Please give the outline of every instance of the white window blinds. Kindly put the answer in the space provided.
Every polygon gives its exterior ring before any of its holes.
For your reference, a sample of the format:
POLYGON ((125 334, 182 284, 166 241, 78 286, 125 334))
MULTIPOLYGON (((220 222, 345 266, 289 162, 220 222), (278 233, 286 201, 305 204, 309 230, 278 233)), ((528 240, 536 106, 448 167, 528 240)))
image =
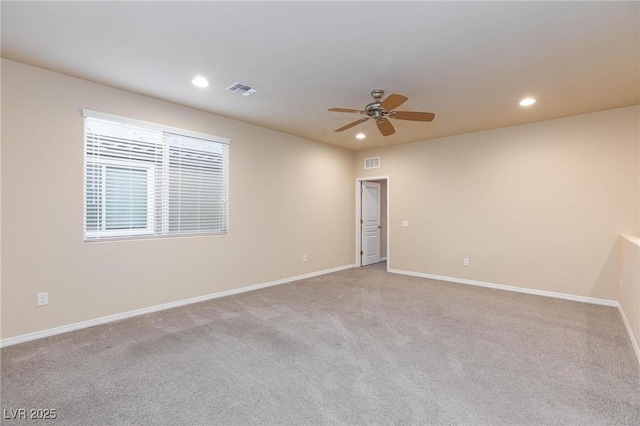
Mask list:
POLYGON ((84 235, 85 241, 104 239, 180 235, 226 234, 228 225, 228 172, 229 140, 221 138, 108 115, 85 110, 85 218, 84 235))

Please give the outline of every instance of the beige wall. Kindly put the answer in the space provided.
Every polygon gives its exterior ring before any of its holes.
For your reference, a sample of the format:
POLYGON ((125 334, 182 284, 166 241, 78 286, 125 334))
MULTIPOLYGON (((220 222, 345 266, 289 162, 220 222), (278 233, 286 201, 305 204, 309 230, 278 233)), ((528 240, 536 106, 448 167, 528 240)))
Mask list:
MULTIPOLYGON (((9 61, 2 60, 1 254, 2 302, 2 338, 170 302, 350 264, 354 262, 354 178, 389 174, 391 268, 606 299, 634 298, 619 292, 619 262, 615 245, 619 234, 640 234, 640 133, 639 106, 354 153, 319 143, 9 61), (82 240, 83 183, 82 122, 80 110, 84 108, 231 138, 230 232, 228 236, 158 239, 84 244, 82 240), (363 157, 381 155, 382 169, 362 170, 363 157), (35 294, 48 290, 51 303, 45 307, 35 307, 35 294), (472 259, 469 267, 462 266, 463 256, 472 259), (409 220, 410 228, 401 228, 401 220, 409 220), (300 260, 307 253, 308 263, 300 260)), ((628 316, 639 317, 631 307, 628 316)))
MULTIPOLYGON (((618 239, 620 258, 620 266, 619 273, 622 285, 619 291, 619 301, 635 340, 637 346, 640 342, 640 238, 636 236, 628 236, 622 236, 618 239)), ((636 352, 638 356, 640 362, 640 353, 636 352)), ((638 350, 636 345, 636 351, 638 350)))
POLYGON ((616 241, 620 233, 639 234, 639 106, 619 109, 409 144, 357 152, 354 160, 356 178, 371 175, 389 175, 391 269, 395 269, 613 300, 618 296, 616 241), (363 170, 363 158, 380 155, 381 169, 363 170), (463 266, 463 257, 471 258, 471 266, 463 266), (409 228, 401 228, 401 220, 409 220, 409 228))
POLYGON ((2 339, 14 336, 99 317, 350 264, 354 262, 354 238, 353 156, 352 152, 225 118, 12 62, 2 60, 2 315, 2 339), (175 238, 83 244, 83 121, 80 112, 83 108, 230 138, 230 231, 228 236, 175 238), (49 306, 36 308, 36 292, 49 292, 49 306), (307 254, 308 262, 302 263, 302 254, 307 254))

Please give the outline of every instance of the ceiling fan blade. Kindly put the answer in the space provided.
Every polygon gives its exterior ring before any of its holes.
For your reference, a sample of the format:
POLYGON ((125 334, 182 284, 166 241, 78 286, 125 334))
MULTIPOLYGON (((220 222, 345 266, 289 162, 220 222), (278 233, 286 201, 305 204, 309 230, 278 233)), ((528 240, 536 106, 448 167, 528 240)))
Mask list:
POLYGON ((380 107, 389 111, 396 108, 409 99, 405 96, 397 94, 390 94, 380 105, 380 107))
POLYGON ((363 111, 358 110, 354 109, 338 108, 331 108, 327 111, 335 112, 352 113, 363 113, 363 111))
POLYGON ((419 121, 425 121, 430 122, 435 118, 435 114, 431 113, 423 112, 401 111, 395 111, 393 118, 404 120, 419 121))
POLYGON ((383 136, 387 136, 391 135, 395 133, 395 130, 393 126, 390 121, 384 118, 383 118, 376 121, 377 125, 378 128, 383 136))
POLYGON ((348 129, 353 127, 363 122, 368 120, 371 117, 366 117, 353 122, 348 124, 340 128, 335 130, 334 132, 341 132, 348 129))

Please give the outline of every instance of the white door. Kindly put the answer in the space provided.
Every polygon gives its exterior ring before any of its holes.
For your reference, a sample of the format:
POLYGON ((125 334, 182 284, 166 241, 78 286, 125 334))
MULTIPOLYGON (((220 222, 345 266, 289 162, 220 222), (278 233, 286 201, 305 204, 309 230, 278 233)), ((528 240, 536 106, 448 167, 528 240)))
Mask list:
POLYGON ((361 234, 362 238, 361 242, 362 266, 380 262, 380 184, 373 182, 362 182, 361 201, 361 234))

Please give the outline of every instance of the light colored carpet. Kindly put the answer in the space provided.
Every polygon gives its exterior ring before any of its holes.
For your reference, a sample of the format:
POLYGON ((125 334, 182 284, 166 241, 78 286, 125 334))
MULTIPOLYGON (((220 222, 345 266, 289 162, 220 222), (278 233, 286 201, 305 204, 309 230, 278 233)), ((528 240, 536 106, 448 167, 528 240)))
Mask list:
MULTIPOLYGON (((5 348, 2 352, 2 409, 56 408, 58 419, 43 424, 86 425, 156 424, 160 425, 341 424, 462 424, 466 425, 565 424, 640 424, 640 370, 617 309, 390 274, 380 265, 346 271, 157 313, 5 348)), ((22 421, 3 420, 3 424, 26 424, 22 421)))

